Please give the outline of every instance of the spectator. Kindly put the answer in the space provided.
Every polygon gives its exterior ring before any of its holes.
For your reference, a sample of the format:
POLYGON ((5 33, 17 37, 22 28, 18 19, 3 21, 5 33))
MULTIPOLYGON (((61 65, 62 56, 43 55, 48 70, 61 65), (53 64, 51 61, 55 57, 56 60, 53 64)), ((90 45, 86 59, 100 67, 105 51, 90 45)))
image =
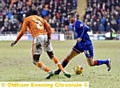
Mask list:
POLYGON ((45 17, 49 15, 49 6, 50 5, 46 4, 41 12, 42 17, 45 17))
POLYGON ((59 33, 61 32, 60 22, 58 20, 56 23, 56 32, 59 33))
POLYGON ((98 27, 98 32, 101 34, 105 33, 105 28, 103 24, 101 23, 98 27))
POLYGON ((116 39, 116 33, 114 29, 112 27, 110 30, 111 35, 111 39, 114 40, 116 39))
POLYGON ((28 1, 24 0, 1 0, 0 3, 0 13, 2 13, 2 15, 4 22, 4 32, 8 32, 8 28, 9 30, 10 31, 16 33, 16 31, 19 31, 19 27, 20 28, 23 21, 25 17, 29 16, 31 11, 31 9, 36 9, 41 13, 43 17, 50 17, 48 21, 49 23, 50 21, 51 26, 55 28, 56 28, 56 25, 57 21, 58 21, 60 25, 58 26, 62 27, 66 27, 64 28, 60 28, 63 30, 67 30, 65 31, 66 33, 64 34, 69 34, 67 33, 68 29, 66 23, 66 19, 65 18, 67 17, 68 13, 74 11, 74 10, 76 11, 78 3, 78 0, 26 0, 28 1), (57 16, 56 18, 54 17, 57 16), (63 24, 64 22, 65 24, 63 24))
POLYGON ((76 10, 77 9, 78 1, 79 0, 72 0, 72 10, 76 10))
POLYGON ((101 21, 102 25, 106 26, 106 18, 104 17, 102 17, 101 21))
POLYGON ((118 25, 116 21, 111 25, 113 29, 117 32, 118 30, 118 25))
POLYGON ((93 28, 92 30, 94 35, 95 34, 98 33, 98 26, 96 21, 95 23, 94 21, 92 29, 93 28))
POLYGON ((106 32, 110 32, 111 26, 109 21, 106 26, 106 32))
MULTIPOLYGON (((94 25, 97 23, 93 24, 93 23, 99 19, 101 23, 102 23, 105 28, 104 32, 101 33, 108 32, 110 28, 110 26, 113 27, 116 32, 118 31, 119 27, 118 18, 119 20, 120 14, 120 4, 119 0, 87 0, 87 6, 88 6, 86 10, 86 11, 84 18, 84 22, 85 20, 85 19, 89 19, 87 21, 89 22, 85 22, 86 23, 90 22, 89 21, 90 18, 91 19, 93 19, 93 22, 91 22, 93 26, 92 27, 91 29, 94 31, 94 25), (107 22, 110 22, 110 25, 108 25, 109 23, 107 22)), ((98 22, 98 26, 100 27, 101 26, 98 22)), ((97 31, 96 29, 95 31, 97 31)))
POLYGON ((68 34, 69 29, 68 28, 69 22, 67 18, 65 18, 64 22, 65 28, 65 32, 67 39, 69 36, 69 32, 68 34))
POLYGON ((120 24, 118 24, 118 32, 116 33, 120 34, 120 24))
POLYGON ((120 24, 120 16, 118 19, 118 24, 120 24))
POLYGON ((3 32, 4 28, 4 21, 2 16, 0 16, 0 34, 3 32))

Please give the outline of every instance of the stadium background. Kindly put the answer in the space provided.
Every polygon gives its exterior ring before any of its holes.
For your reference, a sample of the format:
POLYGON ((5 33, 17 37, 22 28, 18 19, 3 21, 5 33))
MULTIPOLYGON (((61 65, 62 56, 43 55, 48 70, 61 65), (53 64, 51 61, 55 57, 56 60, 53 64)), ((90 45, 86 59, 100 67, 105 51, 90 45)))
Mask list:
MULTIPOLYGON (((5 5, 2 1, 7 1, 9 2, 11 0, 0 0, 0 35, 0 40, 4 40, 4 41, 0 41, 0 81, 3 82, 11 82, 15 81, 20 82, 20 81, 25 82, 52 82, 50 81, 57 82, 81 82, 85 81, 89 82, 90 86, 90 88, 120 88, 120 41, 113 40, 95 41, 94 40, 103 39, 105 34, 91 34, 90 35, 93 40, 94 50, 95 52, 95 59, 103 59, 110 58, 112 62, 112 68, 110 72, 108 72, 105 65, 98 67, 92 67, 92 68, 88 66, 86 60, 84 56, 84 54, 80 54, 79 56, 74 58, 65 69, 69 72, 72 73, 72 77, 69 79, 68 79, 61 74, 58 76, 52 76, 50 80, 46 80, 45 78, 47 74, 48 73, 45 73, 35 66, 34 66, 32 62, 32 58, 30 54, 31 41, 20 41, 16 46, 12 47, 10 45, 12 41, 5 41, 6 40, 14 40, 16 37, 17 34, 16 31, 14 36, 14 32, 12 33, 7 30, 7 32, 3 31, 4 28, 1 24, 6 23, 1 21, 1 16, 5 15, 7 10, 5 8, 1 7, 5 5), (78 64, 82 65, 84 69, 83 74, 79 75, 75 75, 72 68, 76 65, 77 64, 78 64), (99 35, 100 37, 97 37, 99 35), (101 36, 103 35, 103 37, 101 37, 101 36)), ((57 55, 61 62, 63 59, 68 53, 76 41, 77 40, 68 40, 71 39, 72 38, 67 38, 69 39, 65 41, 51 41, 53 45, 56 56, 57 55)), ((80 19, 84 21, 84 15, 86 12, 86 7, 87 3, 86 0, 78 0, 78 5, 77 10, 80 15, 80 19)), ((41 61, 42 61, 53 70, 56 70, 57 68, 47 56, 46 53, 42 53, 44 54, 41 57, 41 61)), ((26 35, 21 39, 24 40, 31 40, 31 36, 26 31, 26 35)), ((63 35, 56 33, 52 33, 54 34, 54 38, 52 39, 58 40, 58 34, 59 36, 59 40, 61 35, 62 37, 63 35)), ((10 26, 7 24, 12 22, 11 21, 4 24, 4 26, 9 28, 10 30, 12 26, 10 26)), ((116 0, 110 0, 110 3, 111 2, 118 1, 116 0)), ((10 5, 10 3, 6 6, 6 7, 10 5)), ((96 0, 97 1, 102 1, 100 0, 96 0)), ((63 37, 60 39, 63 40, 63 37)), ((36 1, 38 0, 34 0, 32 1, 36 1)), ((8 21, 7 19, 4 21, 8 21)), ((19 31, 19 27, 17 30, 19 31)), ((92 0, 92 1, 96 1, 94 0, 92 0)), ((17 15, 14 16, 17 17, 17 15)), ((21 25, 20 22, 19 25, 21 25)), ((44 1, 46 0, 41 0, 44 1)), ((63 0, 65 1, 67 0, 63 0)))
MULTIPOLYGON (((13 38, 8 40, 13 40, 13 39, 19 31, 21 27, 21 25, 25 17, 29 16, 30 14, 31 9, 37 9, 42 17, 44 17, 50 24, 52 28, 53 32, 53 40, 56 40, 75 39, 75 34, 73 33, 73 29, 72 27, 67 20, 67 17, 69 13, 74 13, 78 19, 80 19, 87 24, 90 28, 89 32, 91 39, 98 40, 105 40, 107 35, 107 37, 110 37, 110 29, 111 27, 115 30, 117 35, 116 38, 118 41, 120 38, 120 0, 1 0, 0 3, 0 34, 3 34, 0 36, 0 40, 8 39, 10 37, 8 36, 15 35, 10 38, 13 38), (6 34, 10 34, 8 35, 6 37, 6 34)), ((28 32, 25 33, 29 35, 27 35, 22 38, 24 39, 31 39, 31 37, 28 32)))

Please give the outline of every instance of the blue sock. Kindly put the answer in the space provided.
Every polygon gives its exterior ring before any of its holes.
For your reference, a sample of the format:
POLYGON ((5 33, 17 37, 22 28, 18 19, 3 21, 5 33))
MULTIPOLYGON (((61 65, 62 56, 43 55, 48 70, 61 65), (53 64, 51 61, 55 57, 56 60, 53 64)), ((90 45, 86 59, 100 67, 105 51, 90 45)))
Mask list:
MULTIPOLYGON (((62 63, 63 68, 67 66, 65 65, 67 65, 69 61, 65 59, 64 60, 62 63)), ((59 69, 56 71, 60 72, 62 70, 59 69)))
POLYGON ((107 64, 108 62, 108 60, 96 60, 97 63, 95 64, 98 65, 107 64))

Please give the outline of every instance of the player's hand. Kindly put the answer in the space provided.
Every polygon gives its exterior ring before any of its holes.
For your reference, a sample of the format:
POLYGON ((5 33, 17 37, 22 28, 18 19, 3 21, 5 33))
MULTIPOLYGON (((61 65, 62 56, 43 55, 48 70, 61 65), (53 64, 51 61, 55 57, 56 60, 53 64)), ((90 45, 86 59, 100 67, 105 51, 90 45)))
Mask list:
POLYGON ((81 42, 82 38, 79 38, 78 37, 77 42, 81 42))
POLYGON ((52 38, 48 36, 48 40, 45 44, 45 45, 47 48, 50 43, 50 39, 52 38))
POLYGON ((11 47, 12 47, 18 42, 16 41, 15 41, 11 43, 11 47))
POLYGON ((50 40, 48 40, 45 44, 45 45, 47 48, 50 43, 50 40))

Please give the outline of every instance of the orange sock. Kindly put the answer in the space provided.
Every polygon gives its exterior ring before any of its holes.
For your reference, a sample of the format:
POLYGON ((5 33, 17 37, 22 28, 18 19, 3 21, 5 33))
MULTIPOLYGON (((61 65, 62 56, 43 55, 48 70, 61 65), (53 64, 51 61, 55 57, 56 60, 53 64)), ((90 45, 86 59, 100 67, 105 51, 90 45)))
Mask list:
POLYGON ((57 57, 54 56, 52 59, 53 61, 58 67, 62 72, 64 72, 64 68, 63 67, 59 61, 57 57))
POLYGON ((37 66, 46 72, 50 72, 51 70, 41 62, 39 62, 35 65, 37 66))

